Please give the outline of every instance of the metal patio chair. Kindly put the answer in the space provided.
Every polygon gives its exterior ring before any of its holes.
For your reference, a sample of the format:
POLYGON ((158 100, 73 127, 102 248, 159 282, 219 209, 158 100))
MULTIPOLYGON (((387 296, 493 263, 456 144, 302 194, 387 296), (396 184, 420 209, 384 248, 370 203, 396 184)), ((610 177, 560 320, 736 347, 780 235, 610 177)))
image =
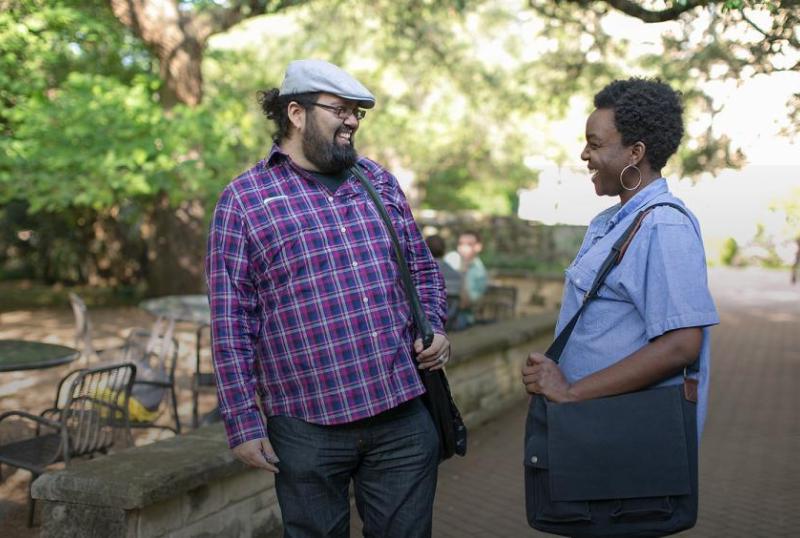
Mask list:
POLYGON ((517 303, 517 291, 515 287, 511 286, 489 285, 485 293, 475 306, 474 311, 477 320, 483 322, 493 322, 503 320, 511 319, 515 316, 517 303))
POLYGON ((75 323, 75 347, 80 350, 82 364, 86 367, 99 360, 108 363, 108 360, 104 360, 108 355, 109 352, 113 353, 120 349, 116 347, 101 349, 96 348, 93 343, 94 337, 93 327, 90 318, 86 304, 80 296, 71 292, 69 294, 70 304, 74 315, 75 323))
POLYGON ((209 342, 209 348, 211 348, 211 332, 209 324, 203 324, 198 327, 196 332, 195 361, 195 371, 192 377, 192 427, 196 429, 200 424, 200 419, 198 414, 199 402, 199 395, 202 393, 209 393, 216 394, 216 378, 213 369, 203 370, 202 349, 203 335, 207 333, 209 342))
POLYGON ((86 305, 82 298, 75 293, 69 292, 70 303, 75 319, 75 347, 80 350, 82 360, 84 365, 88 365, 91 360, 97 357, 98 353, 93 344, 93 332, 86 305))
POLYGON ((122 347, 112 353, 114 360, 132 363, 137 366, 137 374, 132 390, 129 411, 131 428, 158 428, 170 430, 177 434, 181 433, 181 425, 178 413, 175 378, 179 344, 174 335, 175 320, 158 318, 150 330, 139 328, 131 329, 122 347), (172 422, 169 426, 156 423, 165 407, 169 407, 172 422))
MULTIPOLYGON (((15 417, 34 422, 36 426, 35 437, 9 442, 0 446, 0 468, 3 464, 27 470, 32 473, 31 483, 44 472, 49 465, 58 462, 70 463, 73 458, 106 452, 114 444, 116 428, 122 426, 130 443, 131 437, 127 416, 128 403, 137 368, 132 364, 115 364, 70 372, 60 381, 56 395, 55 406, 42 412, 39 416, 23 411, 15 410, 0 414, 0 421, 15 417), (62 393, 66 395, 62 405, 58 403, 62 393)), ((29 483, 29 502, 28 527, 33 525, 35 501, 30 495, 29 483)))

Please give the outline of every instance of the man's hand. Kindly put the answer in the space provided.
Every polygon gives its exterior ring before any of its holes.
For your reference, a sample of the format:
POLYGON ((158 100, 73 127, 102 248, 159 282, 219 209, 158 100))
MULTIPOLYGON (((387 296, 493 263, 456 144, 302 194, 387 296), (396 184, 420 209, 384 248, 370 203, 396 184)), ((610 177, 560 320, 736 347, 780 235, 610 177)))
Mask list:
POLYGON ((257 468, 261 468, 274 473, 280 472, 276 465, 280 461, 275 453, 269 440, 264 438, 247 441, 237 446, 232 449, 233 455, 239 460, 247 465, 257 468))
POLYGON ((421 339, 417 339, 414 344, 414 348, 417 354, 418 368, 434 371, 443 368, 450 358, 450 344, 446 336, 435 332, 434 338, 431 344, 428 348, 423 350, 423 344, 421 339))
POLYGON ((522 380, 528 393, 533 394, 541 394, 551 401, 561 403, 574 400, 569 391, 570 387, 556 363, 541 353, 530 353, 525 365, 522 368, 522 380))

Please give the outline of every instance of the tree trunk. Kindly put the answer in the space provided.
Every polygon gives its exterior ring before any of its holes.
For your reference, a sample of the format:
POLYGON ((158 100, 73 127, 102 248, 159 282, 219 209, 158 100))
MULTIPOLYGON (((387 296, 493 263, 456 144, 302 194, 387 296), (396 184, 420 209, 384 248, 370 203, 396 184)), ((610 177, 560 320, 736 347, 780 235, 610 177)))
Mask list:
POLYGON ((200 103, 202 96, 202 80, 201 65, 204 46, 211 32, 206 26, 196 24, 191 15, 182 13, 175 0, 110 0, 110 6, 115 16, 143 40, 159 60, 160 77, 164 84, 162 88, 162 103, 166 110, 179 103, 195 106, 200 103))
POLYGON ((161 90, 161 98, 162 106, 167 110, 179 103, 195 106, 201 102, 203 84, 201 66, 202 60, 203 44, 192 37, 188 37, 173 49, 169 51, 166 57, 160 59, 160 74, 164 85, 161 90))
MULTIPOLYGON (((168 110, 179 104, 195 106, 201 102, 203 84, 201 67, 204 47, 210 33, 207 27, 195 23, 189 12, 182 13, 175 0, 109 0, 115 16, 143 40, 159 59, 160 77, 163 83, 160 94, 162 106, 168 110)), ((205 234, 202 204, 198 201, 187 202, 176 208, 170 205, 166 193, 162 193, 156 203, 151 218, 152 229, 148 238, 147 268, 145 274, 149 295, 160 295, 203 292, 205 288, 203 265, 205 249, 205 234)))
POLYGON ((204 224, 202 204, 196 201, 185 202, 177 208, 171 206, 166 194, 162 194, 157 203, 151 218, 152 227, 151 234, 148 238, 148 263, 146 273, 148 295, 192 294, 206 292, 204 265, 207 231, 204 224))

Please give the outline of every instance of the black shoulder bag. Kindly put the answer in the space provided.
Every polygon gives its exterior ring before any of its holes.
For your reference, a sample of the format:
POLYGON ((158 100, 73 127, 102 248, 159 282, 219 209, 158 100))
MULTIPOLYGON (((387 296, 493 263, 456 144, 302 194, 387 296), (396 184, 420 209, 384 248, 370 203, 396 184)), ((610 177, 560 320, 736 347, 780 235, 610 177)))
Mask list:
MULTIPOLYGON (((573 403, 554 404, 539 394, 532 397, 526 421, 525 442, 525 486, 527 519, 533 528, 546 532, 574 537, 652 537, 669 535, 693 527, 697 519, 698 497, 696 410, 697 382, 684 371, 684 384, 642 390, 625 394, 573 403)), ((612 248, 578 311, 544 354, 557 363, 581 313, 594 298, 612 268, 619 263, 644 217, 654 206, 669 205, 687 214, 682 207, 668 203, 659 203, 644 209, 612 248)), ((690 368, 696 372, 697 362, 690 368)))
MULTIPOLYGON (((449 458, 456 454, 464 457, 467 447, 467 431, 459 411, 452 397, 449 385, 444 371, 440 369, 435 371, 418 370, 427 392, 422 398, 431 416, 439 436, 440 444, 440 461, 449 458)), ((414 321, 425 349, 431 345, 434 335, 433 331, 421 305, 417 291, 413 283, 407 263, 391 220, 378 194, 370 182, 356 165, 350 169, 358 179, 373 201, 386 227, 392 241, 405 291, 410 305, 414 321)))

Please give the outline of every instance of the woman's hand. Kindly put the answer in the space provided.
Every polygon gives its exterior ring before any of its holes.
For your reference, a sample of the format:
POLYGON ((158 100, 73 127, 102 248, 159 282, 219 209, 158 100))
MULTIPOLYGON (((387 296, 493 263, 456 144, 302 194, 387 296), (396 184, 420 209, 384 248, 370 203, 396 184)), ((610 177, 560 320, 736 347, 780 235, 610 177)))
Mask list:
POLYGON ((530 354, 525 364, 522 368, 522 380, 528 394, 541 394, 553 402, 561 403, 575 400, 569 391, 571 387, 554 361, 542 354, 534 352, 530 354))

